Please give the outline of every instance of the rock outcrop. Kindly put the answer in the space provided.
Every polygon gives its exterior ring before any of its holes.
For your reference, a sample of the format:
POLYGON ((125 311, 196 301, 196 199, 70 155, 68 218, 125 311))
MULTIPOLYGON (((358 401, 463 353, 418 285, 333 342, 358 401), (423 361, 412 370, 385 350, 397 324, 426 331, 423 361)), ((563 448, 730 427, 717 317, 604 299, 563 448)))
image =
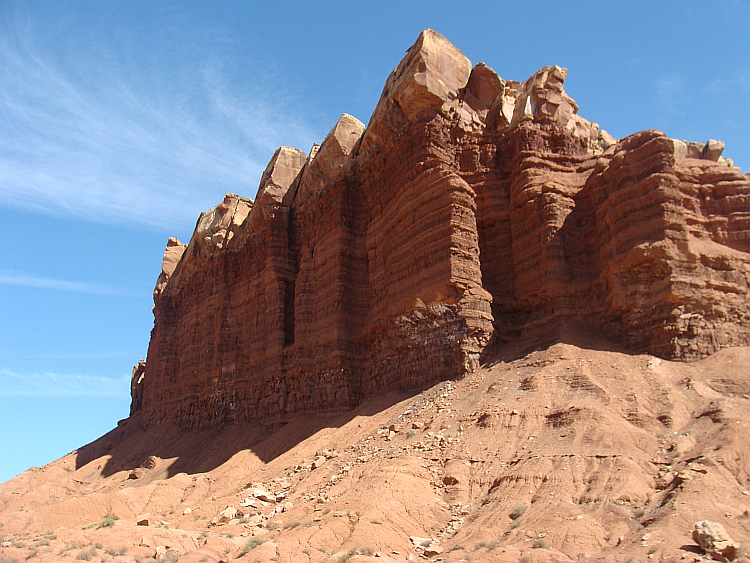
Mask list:
POLYGON ((735 560, 739 554, 740 546, 735 543, 729 536, 721 524, 704 520, 695 523, 695 528, 692 534, 692 538, 700 547, 703 551, 714 559, 719 561, 726 562, 735 560))
POLYGON ((344 114, 322 143, 308 154, 284 146, 275 153, 263 175, 255 202, 229 193, 221 205, 201 216, 188 246, 170 238, 155 293, 155 322, 148 353, 147 374, 132 386, 147 424, 170 421, 192 426, 354 407, 367 393, 396 388, 411 388, 463 375, 476 367, 487 344, 528 332, 549 333, 569 319, 593 325, 626 344, 669 359, 698 359, 723 347, 750 343, 750 180, 721 155, 724 144, 713 140, 704 145, 674 140, 657 131, 640 132, 618 141, 577 114, 578 106, 562 87, 568 70, 546 66, 524 82, 505 81, 483 62, 475 65, 437 32, 425 30, 389 78, 368 126, 344 114))

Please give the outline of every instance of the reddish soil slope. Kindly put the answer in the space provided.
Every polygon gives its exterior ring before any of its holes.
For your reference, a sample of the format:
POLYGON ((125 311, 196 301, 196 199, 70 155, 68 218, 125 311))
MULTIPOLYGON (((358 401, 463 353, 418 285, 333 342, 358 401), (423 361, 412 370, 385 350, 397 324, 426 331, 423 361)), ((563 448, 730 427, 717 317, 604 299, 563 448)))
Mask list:
POLYGON ((91 556, 96 561, 135 561, 153 557, 184 561, 342 561, 402 561, 424 557, 445 561, 697 561, 703 557, 690 536, 695 522, 706 519, 721 523, 737 543, 750 540, 750 449, 750 348, 728 348, 693 364, 665 361, 649 355, 631 354, 581 329, 567 332, 564 340, 535 351, 506 348, 469 376, 405 395, 389 394, 370 397, 354 411, 336 416, 300 416, 282 425, 245 424, 188 432, 170 424, 141 428, 138 417, 127 420, 103 438, 43 468, 34 468, 0 486, 1 557, 55 562, 91 556), (112 526, 97 528, 109 513, 117 517, 112 526), (411 537, 430 539, 430 547, 418 547, 411 537), (135 525, 142 513, 150 513, 147 526, 135 525), (227 506, 239 511, 219 521, 227 506))

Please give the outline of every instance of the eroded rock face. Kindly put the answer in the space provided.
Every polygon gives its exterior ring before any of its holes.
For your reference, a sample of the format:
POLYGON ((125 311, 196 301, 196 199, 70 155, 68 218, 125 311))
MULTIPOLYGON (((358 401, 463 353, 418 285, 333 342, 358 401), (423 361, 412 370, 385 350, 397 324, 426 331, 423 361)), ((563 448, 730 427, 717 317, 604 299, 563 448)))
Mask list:
POLYGON ((141 410, 147 423, 170 420, 191 426, 353 407, 369 392, 418 386, 472 371, 489 341, 540 330, 551 332, 567 318, 595 325, 627 344, 668 358, 697 359, 725 346, 750 343, 748 293, 750 278, 750 180, 721 155, 723 143, 711 140, 705 145, 673 140, 658 131, 639 132, 619 141, 578 115, 578 105, 563 90, 567 69, 546 66, 523 83, 504 81, 485 63, 474 65, 441 35, 426 29, 389 78, 368 127, 345 113, 322 143, 307 155, 296 149, 280 147, 264 172, 255 202, 229 193, 222 204, 201 216, 188 247, 170 239, 155 294, 155 324, 148 352, 148 378, 143 379, 141 410))
MULTIPOLYGON (((146 360, 140 360, 139 363, 134 366, 131 377, 131 405, 130 414, 133 415, 141 409, 143 397, 143 383, 145 378, 146 360)), ((173 241, 177 239, 169 239, 173 241)))

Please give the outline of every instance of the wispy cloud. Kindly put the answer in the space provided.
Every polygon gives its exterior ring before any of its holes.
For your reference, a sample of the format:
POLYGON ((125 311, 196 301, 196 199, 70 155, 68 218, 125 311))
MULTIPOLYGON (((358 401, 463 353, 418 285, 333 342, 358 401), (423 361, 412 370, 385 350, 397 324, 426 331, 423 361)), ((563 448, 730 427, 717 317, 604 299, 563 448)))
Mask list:
POLYGON ((100 284, 81 282, 77 282, 48 278, 40 277, 0 271, 0 285, 11 285, 31 288, 48 289, 63 291, 68 291, 91 294, 125 297, 135 297, 140 295, 138 293, 127 289, 100 284))
POLYGON ((657 100, 661 107, 668 113, 672 115, 676 115, 681 114, 685 96, 685 90, 682 76, 675 73, 660 77, 656 82, 656 90, 657 100))
POLYGON ((118 379, 80 375, 57 374, 49 372, 24 374, 20 374, 0 367, 0 396, 7 397, 19 396, 60 398, 69 397, 100 397, 126 399, 130 393, 130 376, 124 376, 118 379))
POLYGON ((0 31, 0 154, 0 205, 21 207, 54 214, 74 215, 94 220, 146 224, 169 229, 192 224, 200 210, 215 205, 228 190, 253 197, 263 168, 278 144, 310 144, 314 138, 302 120, 295 116, 278 92, 247 92, 229 88, 221 69, 221 60, 207 55, 187 89, 170 86, 168 77, 154 75, 171 69, 143 69, 142 73, 107 63, 108 45, 101 45, 102 57, 65 58, 39 46, 33 25, 20 19, 0 31))

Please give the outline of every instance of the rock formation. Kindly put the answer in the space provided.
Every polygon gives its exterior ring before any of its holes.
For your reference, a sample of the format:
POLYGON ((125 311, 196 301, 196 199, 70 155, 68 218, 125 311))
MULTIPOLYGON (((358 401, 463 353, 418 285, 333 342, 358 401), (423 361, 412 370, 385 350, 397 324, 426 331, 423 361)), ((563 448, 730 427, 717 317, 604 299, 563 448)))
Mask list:
POLYGON ((695 523, 695 528, 692 535, 693 540, 700 546, 702 550, 716 560, 725 562, 735 560, 739 552, 739 547, 729 536, 721 524, 704 520, 695 523))
POLYGON ((170 421, 192 426, 354 407, 370 392, 410 388, 463 375, 475 368, 489 342, 525 333, 549 332, 569 319, 593 325, 631 347, 671 359, 696 360, 723 347, 750 343, 750 180, 721 155, 724 143, 710 141, 705 145, 674 140, 657 131, 640 132, 618 141, 577 114, 578 106, 564 91, 565 69, 547 66, 522 83, 502 80, 487 64, 474 65, 440 34, 426 29, 388 79, 368 126, 344 114, 319 147, 307 154, 287 146, 277 150, 264 172, 255 201, 229 193, 222 204, 201 216, 188 246, 170 238, 155 291, 154 323, 145 372, 133 386, 134 407, 148 424, 170 421))

